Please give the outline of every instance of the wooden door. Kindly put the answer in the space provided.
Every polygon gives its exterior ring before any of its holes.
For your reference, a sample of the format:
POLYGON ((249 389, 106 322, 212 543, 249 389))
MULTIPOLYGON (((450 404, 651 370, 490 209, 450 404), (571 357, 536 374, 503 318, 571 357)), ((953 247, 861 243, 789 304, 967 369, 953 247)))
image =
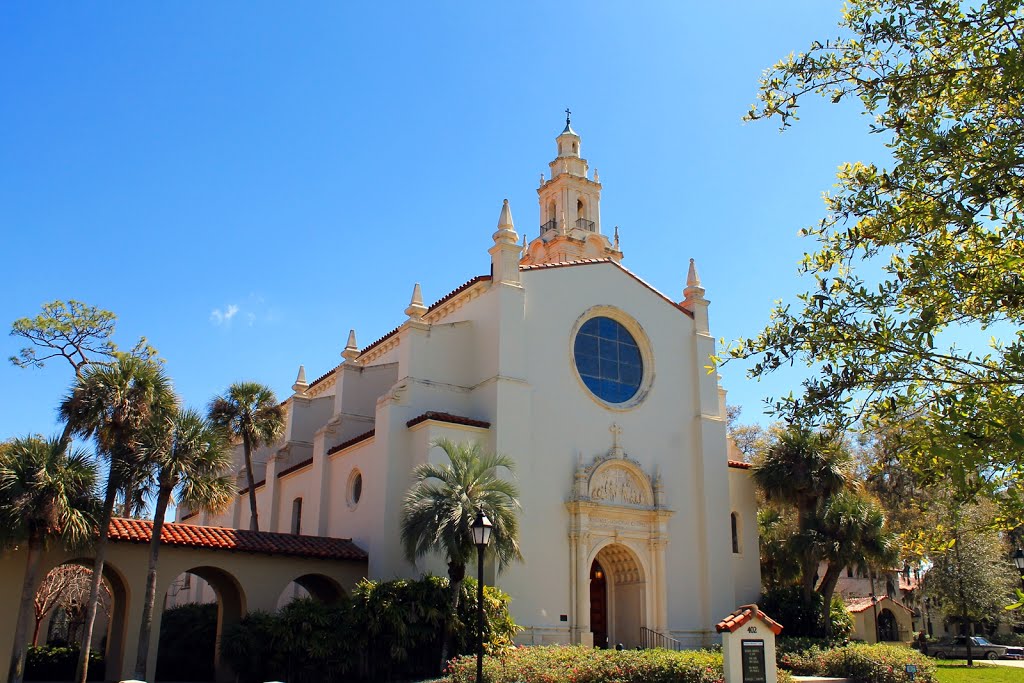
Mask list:
POLYGON ((595 646, 604 649, 608 647, 607 596, 607 577, 601 565, 595 561, 591 567, 590 588, 590 619, 591 629, 593 633, 595 646))

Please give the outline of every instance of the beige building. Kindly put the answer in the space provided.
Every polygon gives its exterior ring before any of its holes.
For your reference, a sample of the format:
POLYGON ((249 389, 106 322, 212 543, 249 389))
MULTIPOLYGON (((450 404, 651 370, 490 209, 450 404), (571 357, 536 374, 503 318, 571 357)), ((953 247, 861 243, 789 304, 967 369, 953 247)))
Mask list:
MULTIPOLYGON (((428 306, 417 284, 396 329, 362 348, 351 331, 340 364, 308 384, 302 368, 287 401, 287 430, 281 442, 256 453, 257 496, 262 529, 346 538, 368 552, 368 576, 380 579, 446 573, 442 557, 411 565, 403 556, 398 532, 403 498, 415 465, 442 457, 431 445, 436 439, 471 440, 512 457, 519 466, 523 562, 497 576, 489 566, 486 580, 509 592, 523 643, 579 643, 636 646, 652 631, 694 647, 716 640, 716 620, 758 597, 760 580, 754 490, 747 468, 726 442, 725 393, 706 368, 715 349, 704 290, 691 259, 681 300, 660 293, 625 267, 617 235, 610 240, 603 229, 600 205, 602 186, 580 153, 580 139, 568 123, 556 140, 557 154, 538 188, 540 229, 517 232, 506 200, 486 258, 468 269, 466 283, 428 306)), ((243 491, 231 511, 218 517, 178 510, 179 522, 248 528, 248 500, 243 491)), ((201 580, 181 581, 175 601, 212 598, 201 580)))

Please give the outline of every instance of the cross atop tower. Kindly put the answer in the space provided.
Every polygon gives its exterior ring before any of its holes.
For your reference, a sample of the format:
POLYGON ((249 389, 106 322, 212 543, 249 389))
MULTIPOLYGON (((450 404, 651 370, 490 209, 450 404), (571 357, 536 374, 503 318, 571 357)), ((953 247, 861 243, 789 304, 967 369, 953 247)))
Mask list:
POLYGON ((571 112, 569 108, 566 108, 565 112, 566 114, 566 126, 570 125, 570 120, 571 112))

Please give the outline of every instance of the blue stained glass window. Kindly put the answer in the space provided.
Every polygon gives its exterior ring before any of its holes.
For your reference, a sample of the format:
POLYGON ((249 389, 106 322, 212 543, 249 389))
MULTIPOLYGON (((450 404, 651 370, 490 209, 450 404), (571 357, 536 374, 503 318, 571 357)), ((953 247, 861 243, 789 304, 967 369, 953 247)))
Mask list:
POLYGON ((634 338, 621 324, 608 317, 595 317, 585 322, 579 329, 574 344, 574 357, 577 370, 588 389, 604 401, 614 404, 624 403, 634 397, 640 386, 643 375, 643 364, 639 349, 634 338))

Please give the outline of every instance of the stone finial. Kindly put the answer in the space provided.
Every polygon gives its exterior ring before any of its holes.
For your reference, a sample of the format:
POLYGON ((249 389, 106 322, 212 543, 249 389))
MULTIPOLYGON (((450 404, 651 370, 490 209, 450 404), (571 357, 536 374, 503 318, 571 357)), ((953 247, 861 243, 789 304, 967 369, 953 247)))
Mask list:
POLYGON ((596 183, 600 183, 598 170, 595 166, 594 171, 594 182, 596 183))
POLYGON ((614 248, 618 251, 620 247, 619 234, 619 227, 615 225, 614 232, 614 248))
POLYGON ((545 175, 544 173, 540 173, 540 180, 539 185, 542 186, 545 184, 545 179, 546 181, 545 175))
POLYGON ((509 202, 506 198, 502 206, 496 231, 492 237, 495 243, 505 243, 514 245, 518 243, 519 237, 515 231, 509 202))
POLYGON ((689 268, 686 283, 688 287, 700 287, 701 283, 695 264, 695 261, 692 257, 689 261, 689 268))
POLYGON ((294 393, 298 396, 304 396, 309 385, 306 380, 304 365, 300 365, 296 380, 292 387, 294 393))
POLYGON ((353 361, 361 354, 356 341, 356 335, 354 329, 350 329, 347 343, 341 355, 346 361, 353 361))
POLYGON ((421 287, 419 283, 415 283, 409 306, 405 310, 406 315, 413 319, 420 319, 428 310, 424 304, 422 298, 421 287))

